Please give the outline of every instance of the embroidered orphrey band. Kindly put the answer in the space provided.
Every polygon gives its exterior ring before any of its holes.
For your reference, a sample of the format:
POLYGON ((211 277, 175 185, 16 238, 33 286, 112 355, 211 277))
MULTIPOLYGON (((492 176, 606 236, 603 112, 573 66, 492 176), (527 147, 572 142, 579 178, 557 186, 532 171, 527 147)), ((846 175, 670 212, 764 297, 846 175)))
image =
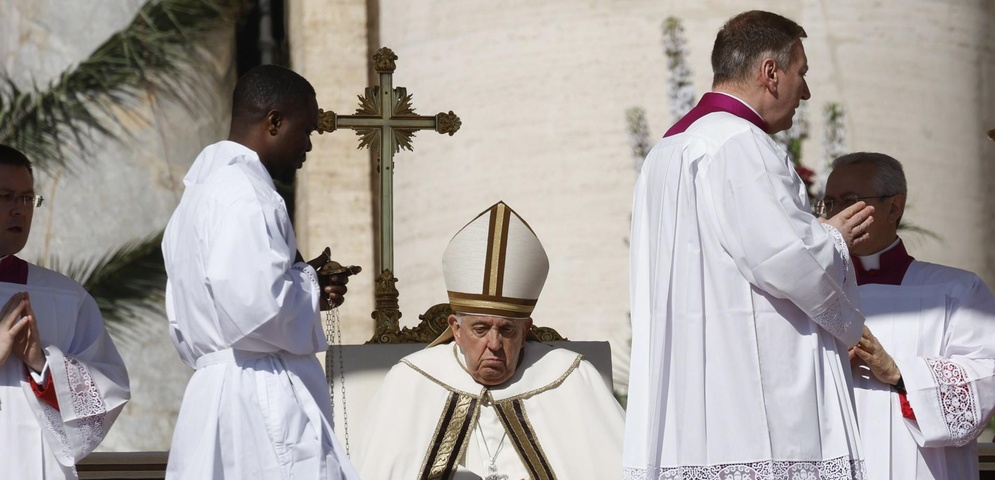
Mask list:
POLYGON ((525 412, 522 399, 494 403, 499 417, 505 428, 512 443, 529 472, 532 480, 555 480, 556 477, 542 449, 534 430, 531 425, 525 412))
POLYGON ((456 471, 456 463, 466 447, 471 429, 475 422, 476 418, 478 399, 472 397, 451 393, 448 398, 427 453, 419 476, 419 480, 447 480, 452 479, 456 471))

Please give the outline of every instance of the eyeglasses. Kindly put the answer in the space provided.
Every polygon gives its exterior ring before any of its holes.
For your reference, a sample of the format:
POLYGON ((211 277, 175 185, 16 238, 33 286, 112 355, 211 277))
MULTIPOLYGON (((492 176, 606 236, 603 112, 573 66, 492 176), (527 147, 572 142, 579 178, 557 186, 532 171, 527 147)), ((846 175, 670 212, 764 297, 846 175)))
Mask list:
POLYGON ((24 195, 2 194, 0 197, 0 204, 11 206, 11 205, 21 207, 29 207, 33 208, 40 207, 43 203, 44 199, 42 195, 24 195))
POLYGON ((856 196, 846 196, 838 200, 831 198, 825 198, 817 202, 815 210, 817 215, 829 217, 832 212, 837 211, 841 211, 853 205, 861 200, 870 199, 884 200, 897 194, 890 194, 888 195, 856 196))

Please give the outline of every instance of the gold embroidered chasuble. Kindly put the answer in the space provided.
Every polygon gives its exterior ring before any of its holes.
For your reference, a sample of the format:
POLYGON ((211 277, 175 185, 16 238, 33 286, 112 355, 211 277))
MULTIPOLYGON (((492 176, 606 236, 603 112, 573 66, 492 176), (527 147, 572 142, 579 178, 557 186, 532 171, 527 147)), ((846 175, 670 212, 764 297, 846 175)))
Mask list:
POLYGON ((406 357, 392 369, 370 407, 371 425, 362 435, 355 457, 361 475, 365 478, 405 479, 443 479, 486 478, 489 459, 496 458, 498 478, 564 479, 589 477, 594 471, 597 478, 615 478, 621 470, 622 411, 594 367, 574 352, 529 341, 522 359, 522 365, 505 385, 489 389, 477 384, 461 366, 462 357, 453 344, 439 345, 406 357))

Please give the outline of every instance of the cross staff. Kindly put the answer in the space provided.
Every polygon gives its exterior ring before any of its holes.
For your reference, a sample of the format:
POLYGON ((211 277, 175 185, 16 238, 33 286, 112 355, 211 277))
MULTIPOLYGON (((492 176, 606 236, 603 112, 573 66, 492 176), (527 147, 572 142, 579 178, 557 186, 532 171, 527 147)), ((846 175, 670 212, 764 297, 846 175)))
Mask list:
POLYGON ((359 96, 360 104, 355 115, 339 115, 319 109, 319 133, 330 132, 342 128, 354 129, 361 138, 359 148, 369 147, 378 155, 380 179, 380 261, 381 269, 393 271, 392 192, 393 168, 393 156, 402 148, 412 151, 411 141, 416 131, 432 129, 440 133, 448 133, 451 137, 461 126, 460 118, 451 111, 433 116, 416 115, 411 104, 411 96, 404 87, 392 87, 392 75, 395 69, 395 61, 398 57, 389 48, 383 47, 373 57, 375 69, 380 76, 380 85, 366 87, 365 95, 359 96))

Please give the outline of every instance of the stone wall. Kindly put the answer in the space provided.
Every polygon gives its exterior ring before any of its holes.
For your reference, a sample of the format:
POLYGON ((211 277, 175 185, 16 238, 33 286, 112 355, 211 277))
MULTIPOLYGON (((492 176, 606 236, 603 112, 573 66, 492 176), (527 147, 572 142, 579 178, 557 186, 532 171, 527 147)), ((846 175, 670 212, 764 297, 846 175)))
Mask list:
MULTIPOLYGON (((378 2, 380 44, 393 48, 399 57, 394 85, 407 87, 420 114, 454 110, 463 120, 463 129, 452 138, 424 132, 416 137, 413 151, 398 155, 395 180, 396 264, 404 326, 415 323, 417 313, 446 298, 439 261, 449 239, 467 220, 502 199, 528 220, 550 253, 551 273, 535 314, 536 322, 555 327, 573 340, 611 339, 619 354, 615 362, 625 365, 628 336, 627 240, 632 186, 635 180, 624 123, 624 110, 635 105, 646 108, 652 136, 660 136, 672 122, 667 108, 665 59, 661 48, 661 24, 668 15, 684 20, 697 94, 707 91, 711 78, 708 60, 715 33, 727 18, 753 5, 748 2, 607 1, 467 2, 385 0, 378 2)), ((993 5, 992 1, 830 2, 784 0, 764 5, 799 21, 809 32, 805 43, 810 63, 812 138, 804 148, 804 161, 815 168, 821 164, 822 106, 836 101, 846 108, 849 149, 889 152, 907 165, 911 196, 907 220, 942 236, 942 242, 910 234, 910 251, 918 258, 974 270, 991 283, 995 276, 988 240, 992 210, 987 201, 995 144, 982 136, 992 125, 993 5)), ((322 79, 329 88, 361 92, 354 80, 322 79)), ((358 313, 345 319, 349 323, 370 321, 358 313)), ((365 221, 369 212, 360 208, 356 216, 365 221)), ((347 183, 327 184, 332 191, 347 183)))

